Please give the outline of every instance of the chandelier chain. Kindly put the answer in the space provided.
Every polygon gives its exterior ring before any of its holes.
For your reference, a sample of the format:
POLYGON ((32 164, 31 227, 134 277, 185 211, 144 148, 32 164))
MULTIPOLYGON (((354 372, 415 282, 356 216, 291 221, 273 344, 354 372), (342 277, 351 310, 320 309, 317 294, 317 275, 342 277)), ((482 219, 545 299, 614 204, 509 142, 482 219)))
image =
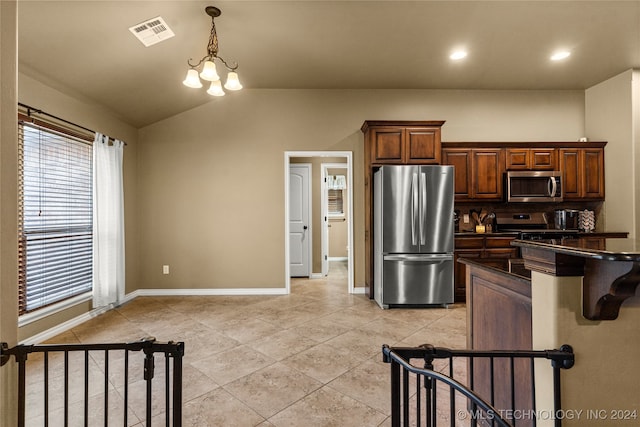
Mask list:
POLYGON ((212 17, 212 23, 210 36, 207 48, 208 54, 213 58, 218 57, 218 41, 215 24, 214 17, 212 17))
POLYGON ((212 15, 212 24, 209 41, 207 47, 207 56, 203 57, 200 61, 196 63, 192 63, 192 57, 187 61, 189 66, 192 68, 195 68, 199 66, 207 60, 213 60, 217 58, 224 64, 227 69, 231 71, 235 71, 238 67, 238 63, 234 61, 232 62, 228 62, 223 58, 218 55, 219 48, 219 44, 216 30, 214 17, 212 15))

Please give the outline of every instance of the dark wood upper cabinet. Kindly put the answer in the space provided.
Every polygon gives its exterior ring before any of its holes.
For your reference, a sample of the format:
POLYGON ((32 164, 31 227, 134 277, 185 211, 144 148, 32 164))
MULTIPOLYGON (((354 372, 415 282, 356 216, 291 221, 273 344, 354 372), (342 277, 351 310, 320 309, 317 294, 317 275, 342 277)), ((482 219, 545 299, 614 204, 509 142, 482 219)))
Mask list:
POLYGON ((605 195, 604 180, 604 149, 584 149, 583 151, 584 164, 583 173, 584 171, 583 182, 583 195, 585 198, 596 199, 604 199, 605 195))
POLYGON ((472 184, 471 175, 471 149, 456 148, 442 149, 442 163, 445 165, 449 165, 454 166, 454 192, 456 201, 467 200, 471 198, 471 188, 472 184))
POLYGON ((534 149, 524 148, 506 148, 505 150, 506 170, 557 170, 557 150, 553 148, 538 148, 534 149))
POLYGON ((536 170, 557 170, 557 150, 553 149, 530 149, 531 169, 536 170))
POLYGON ((504 163, 503 150, 499 148, 480 148, 476 149, 468 148, 442 148, 442 164, 455 166, 455 201, 461 201, 477 199, 488 201, 501 201, 503 196, 503 181, 504 163))
POLYGON ((502 200, 503 194, 503 166, 504 162, 503 157, 503 150, 499 149, 472 149, 472 186, 474 199, 491 200, 502 200))
POLYGON ((422 126, 419 122, 394 122, 366 121, 362 128, 365 135, 365 143, 370 149, 370 165, 395 164, 439 164, 441 153, 441 126, 443 122, 423 122, 422 126))
POLYGON ((562 186, 563 198, 568 199, 581 197, 581 180, 580 163, 580 152, 576 149, 560 149, 560 165, 562 172, 562 186))
POLYGON ((439 164, 441 159, 441 148, 440 127, 426 127, 422 128, 409 128, 405 129, 406 153, 405 162, 409 164, 439 164))
POLYGON ((530 154, 529 149, 506 149, 506 170, 528 170, 530 167, 530 154))
POLYGON ((566 200, 576 199, 585 200, 604 200, 605 196, 604 181, 604 148, 563 148, 559 150, 560 152, 560 171, 562 172, 563 198, 566 200))
POLYGON ((405 156, 404 129, 400 128, 390 128, 384 127, 382 128, 375 128, 371 129, 371 133, 369 138, 371 144, 372 162, 379 163, 384 163, 395 164, 402 163, 405 156))
POLYGON ((504 172, 510 170, 557 170, 562 173, 563 196, 566 201, 579 200, 601 201, 605 198, 604 181, 604 148, 607 142, 546 142, 542 143, 532 142, 481 142, 442 142, 442 164, 455 166, 455 198, 456 202, 473 201, 503 201, 504 172), (529 148, 537 144, 543 146, 539 148, 529 148))

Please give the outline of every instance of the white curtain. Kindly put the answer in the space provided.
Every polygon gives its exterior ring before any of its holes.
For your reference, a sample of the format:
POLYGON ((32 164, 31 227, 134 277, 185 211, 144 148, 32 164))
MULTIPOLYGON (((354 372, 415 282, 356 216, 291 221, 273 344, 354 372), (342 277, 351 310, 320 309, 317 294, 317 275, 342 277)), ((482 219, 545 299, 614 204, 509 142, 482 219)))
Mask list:
POLYGON ((124 299, 125 281, 124 213, 122 168, 123 150, 124 142, 116 140, 110 146, 108 137, 96 132, 93 148, 93 307, 99 307, 118 304, 124 299))

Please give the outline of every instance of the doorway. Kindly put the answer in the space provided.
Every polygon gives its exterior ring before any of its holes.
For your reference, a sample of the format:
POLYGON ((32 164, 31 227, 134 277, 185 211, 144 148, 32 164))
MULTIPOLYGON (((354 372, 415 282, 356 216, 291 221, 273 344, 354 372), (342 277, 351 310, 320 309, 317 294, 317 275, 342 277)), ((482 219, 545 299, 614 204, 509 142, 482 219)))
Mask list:
POLYGON ((322 231, 322 273, 325 277, 329 271, 329 262, 334 261, 346 261, 348 254, 351 249, 347 242, 347 218, 350 207, 348 203, 345 203, 347 187, 351 185, 347 180, 347 171, 346 163, 323 163, 321 167, 321 213, 323 221, 321 221, 322 231))
MULTIPOLYGON (((301 160, 310 162, 316 159, 323 160, 321 159, 337 158, 344 159, 345 162, 340 164, 345 170, 345 177, 348 182, 353 182, 352 171, 353 171, 352 160, 352 152, 334 151, 305 151, 301 152, 287 151, 285 154, 285 187, 284 191, 285 199, 285 279, 286 293, 290 293, 291 278, 292 274, 291 268, 290 235, 290 194, 291 188, 290 175, 289 171, 293 161, 301 160)), ((349 293, 355 293, 354 288, 353 245, 353 209, 349 208, 345 216, 345 220, 347 228, 347 266, 347 289, 349 293)), ((311 218, 315 216, 324 221, 325 219, 321 210, 322 203, 312 204, 314 212, 310 214, 311 218)), ((353 206, 353 193, 351 185, 346 188, 346 198, 343 202, 349 207, 353 206)), ((311 262, 311 272, 310 277, 321 277, 325 274, 324 267, 316 273, 313 272, 313 262, 311 262)), ((327 249, 323 249, 323 259, 327 249)), ((308 230, 313 231, 312 225, 308 230)), ((314 252, 319 252, 312 250, 312 258, 314 252)))

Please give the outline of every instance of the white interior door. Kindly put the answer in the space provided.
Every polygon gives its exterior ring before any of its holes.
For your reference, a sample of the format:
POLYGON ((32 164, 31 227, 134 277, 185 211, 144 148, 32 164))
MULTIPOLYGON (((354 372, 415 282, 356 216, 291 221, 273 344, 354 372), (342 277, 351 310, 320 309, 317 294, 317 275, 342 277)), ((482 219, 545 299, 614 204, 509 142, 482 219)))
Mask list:
POLYGON ((310 211, 309 205, 310 197, 310 186, 311 164, 295 164, 290 166, 289 173, 289 221, 290 277, 308 277, 310 274, 310 250, 311 234, 310 211))

